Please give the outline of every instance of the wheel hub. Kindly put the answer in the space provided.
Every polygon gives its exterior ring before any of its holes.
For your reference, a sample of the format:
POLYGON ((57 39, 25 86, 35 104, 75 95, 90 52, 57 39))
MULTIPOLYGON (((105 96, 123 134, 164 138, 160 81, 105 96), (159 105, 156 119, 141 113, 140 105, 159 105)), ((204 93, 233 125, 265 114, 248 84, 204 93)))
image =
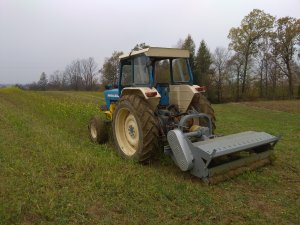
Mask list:
POLYGON ((90 130, 92 138, 95 139, 97 138, 97 132, 96 128, 94 124, 92 124, 90 130))
POLYGON ((138 146, 139 139, 137 123, 133 114, 132 115, 130 112, 125 121, 125 132, 126 138, 130 145, 134 147, 136 149, 138 146))
POLYGON ((135 131, 133 126, 131 124, 128 129, 128 131, 131 137, 133 138, 135 134, 135 131))
POLYGON ((124 108, 118 112, 118 113, 116 117, 115 126, 116 137, 118 142, 118 144, 124 153, 125 154, 129 156, 135 154, 138 149, 139 145, 139 131, 137 122, 134 116, 128 109, 124 108))

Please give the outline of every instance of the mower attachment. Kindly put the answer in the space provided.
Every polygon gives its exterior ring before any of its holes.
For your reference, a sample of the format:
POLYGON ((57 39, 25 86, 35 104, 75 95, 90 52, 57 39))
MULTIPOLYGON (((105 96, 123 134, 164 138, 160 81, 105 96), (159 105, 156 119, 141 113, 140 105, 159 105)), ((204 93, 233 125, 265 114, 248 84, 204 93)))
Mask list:
POLYGON ((182 118, 177 128, 168 132, 167 138, 172 152, 172 158, 181 170, 185 171, 189 171, 194 175, 205 180, 207 180, 214 176, 220 176, 215 180, 223 180, 227 178, 223 174, 231 171, 228 175, 230 176, 238 174, 245 170, 254 169, 270 163, 270 156, 273 152, 272 149, 279 139, 280 138, 264 132, 259 132, 249 131, 220 137, 216 137, 211 134, 211 124, 210 117, 205 114, 190 114, 182 118), (186 121, 194 117, 199 118, 205 118, 208 122, 208 127, 201 127, 198 131, 185 133, 183 132, 183 128, 186 121), (190 137, 197 137, 199 141, 193 142, 191 141, 190 137))

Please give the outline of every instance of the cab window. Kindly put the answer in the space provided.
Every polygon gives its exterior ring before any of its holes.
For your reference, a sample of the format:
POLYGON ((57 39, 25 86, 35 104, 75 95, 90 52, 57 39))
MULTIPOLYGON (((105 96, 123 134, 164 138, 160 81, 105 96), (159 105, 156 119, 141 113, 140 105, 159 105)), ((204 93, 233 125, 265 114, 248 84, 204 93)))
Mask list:
POLYGON ((141 57, 134 58, 133 62, 134 66, 134 84, 139 85, 145 85, 150 83, 150 79, 149 79, 152 69, 153 68, 149 65, 147 65, 148 59, 148 57, 144 56, 139 56, 141 57))
POLYGON ((131 60, 129 60, 122 63, 122 72, 121 85, 124 86, 131 86, 133 82, 132 69, 132 65, 131 60))
POLYGON ((189 82, 190 79, 188 67, 187 60, 183 58, 179 58, 177 59, 173 59, 172 62, 173 78, 174 82, 189 82))
POLYGON ((156 83, 166 83, 170 84, 171 80, 170 77, 170 66, 169 59, 167 59, 163 60, 155 61, 155 79, 156 83))

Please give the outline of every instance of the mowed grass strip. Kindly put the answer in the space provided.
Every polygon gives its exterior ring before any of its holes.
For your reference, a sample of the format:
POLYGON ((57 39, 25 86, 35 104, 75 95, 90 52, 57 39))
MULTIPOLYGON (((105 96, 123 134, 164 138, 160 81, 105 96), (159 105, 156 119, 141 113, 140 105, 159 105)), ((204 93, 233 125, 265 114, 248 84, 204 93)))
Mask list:
POLYGON ((157 163, 145 166, 120 159, 116 154, 112 145, 94 145, 88 140, 87 125, 90 117, 98 113, 98 106, 103 99, 103 94, 84 92, 32 92, 15 89, 0 89, 0 224, 151 224, 226 224, 230 223, 247 224, 299 224, 300 199, 299 178, 300 164, 299 142, 300 132, 300 115, 253 108, 237 104, 215 105, 218 133, 228 134, 248 130, 262 130, 274 134, 281 133, 283 138, 276 147, 277 160, 273 166, 265 167, 256 171, 246 173, 234 179, 212 186, 206 186, 199 180, 186 173, 181 172, 167 157, 162 156, 157 163))

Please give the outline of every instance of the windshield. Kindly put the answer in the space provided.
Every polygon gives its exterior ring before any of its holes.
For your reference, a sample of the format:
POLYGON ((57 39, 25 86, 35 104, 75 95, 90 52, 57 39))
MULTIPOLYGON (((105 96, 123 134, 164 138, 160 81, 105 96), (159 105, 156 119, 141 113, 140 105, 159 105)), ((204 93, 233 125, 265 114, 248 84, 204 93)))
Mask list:
POLYGON ((173 59, 172 62, 173 78, 174 82, 189 82, 190 78, 189 73, 187 61, 185 58, 176 58, 178 59, 173 59))

